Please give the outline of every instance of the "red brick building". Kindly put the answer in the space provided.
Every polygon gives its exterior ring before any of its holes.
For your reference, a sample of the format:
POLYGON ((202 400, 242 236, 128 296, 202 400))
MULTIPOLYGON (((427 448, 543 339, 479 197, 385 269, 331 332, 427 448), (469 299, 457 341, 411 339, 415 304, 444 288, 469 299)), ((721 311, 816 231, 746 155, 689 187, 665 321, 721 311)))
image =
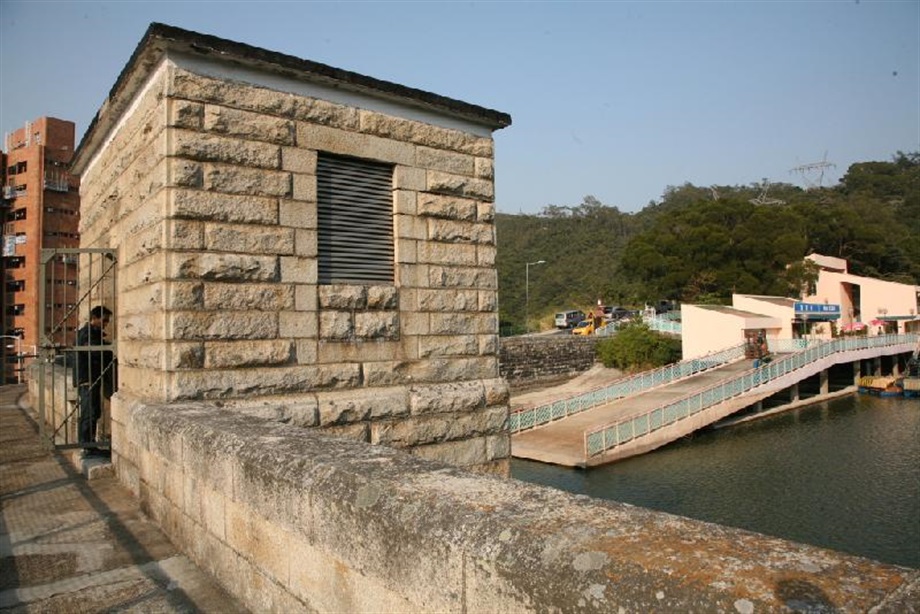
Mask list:
MULTIPOLYGON (((42 270, 41 248, 79 247, 79 180, 68 173, 75 143, 75 126, 73 122, 43 116, 8 135, 4 142, 2 203, 3 207, 2 270, 4 287, 0 326, 4 337, 1 346, 4 382, 16 382, 19 376, 18 370, 42 341, 39 333, 42 270)), ((77 302, 76 258, 62 256, 47 265, 44 302, 48 340, 57 343, 66 343, 76 326, 76 317, 67 315, 59 322, 50 321, 70 311, 69 307, 77 302)))

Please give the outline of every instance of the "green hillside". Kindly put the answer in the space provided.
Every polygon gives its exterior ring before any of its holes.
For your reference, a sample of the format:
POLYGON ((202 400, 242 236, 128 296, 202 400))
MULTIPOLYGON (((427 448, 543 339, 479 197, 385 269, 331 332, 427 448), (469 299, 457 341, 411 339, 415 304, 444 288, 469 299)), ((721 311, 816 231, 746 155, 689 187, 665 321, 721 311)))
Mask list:
POLYGON ((548 206, 538 215, 497 215, 499 299, 502 326, 524 326, 526 264, 545 259, 546 264, 529 266, 529 310, 532 328, 549 325, 552 312, 573 308, 587 309, 600 298, 608 305, 638 306, 664 298, 688 302, 729 302, 733 292, 794 296, 801 267, 786 268, 812 252, 848 259, 852 273, 920 285, 920 153, 899 153, 889 162, 865 162, 852 165, 836 187, 807 190, 788 184, 771 184, 764 199, 761 186, 668 187, 661 200, 636 213, 625 213, 590 196, 576 206, 548 206))

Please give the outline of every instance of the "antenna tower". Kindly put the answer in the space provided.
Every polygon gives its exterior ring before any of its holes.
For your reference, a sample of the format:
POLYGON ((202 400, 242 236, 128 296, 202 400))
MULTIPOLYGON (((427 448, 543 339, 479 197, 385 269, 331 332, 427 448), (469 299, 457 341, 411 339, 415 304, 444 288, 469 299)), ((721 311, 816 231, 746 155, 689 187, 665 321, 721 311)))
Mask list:
POLYGON ((767 178, 764 178, 762 184, 762 189, 760 195, 757 197, 749 200, 752 204, 759 205, 779 205, 786 204, 784 200, 766 197, 769 187, 769 183, 767 178))
POLYGON ((822 161, 813 163, 803 164, 790 169, 789 173, 799 173, 806 185, 806 189, 812 189, 822 187, 823 180, 825 171, 830 168, 836 168, 835 164, 827 161, 827 151, 825 151, 822 161))

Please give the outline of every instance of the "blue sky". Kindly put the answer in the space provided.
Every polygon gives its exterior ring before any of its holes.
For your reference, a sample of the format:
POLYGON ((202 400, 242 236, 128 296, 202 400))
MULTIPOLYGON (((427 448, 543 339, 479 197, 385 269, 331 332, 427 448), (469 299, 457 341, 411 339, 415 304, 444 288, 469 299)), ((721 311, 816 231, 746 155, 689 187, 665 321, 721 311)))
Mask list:
POLYGON ((510 113, 514 125, 496 133, 496 203, 500 213, 536 213, 547 205, 578 205, 586 194, 627 211, 636 211, 662 195, 668 185, 747 185, 763 180, 804 184, 792 167, 826 159, 837 165, 825 175, 825 185, 834 183, 854 161, 889 160, 896 151, 920 151, 920 1, 859 0, 731 2, 289 2, 253 1, 65 2, 0 0, 0 131, 7 133, 44 114, 75 121, 78 141, 150 23, 156 21, 309 59, 510 113))

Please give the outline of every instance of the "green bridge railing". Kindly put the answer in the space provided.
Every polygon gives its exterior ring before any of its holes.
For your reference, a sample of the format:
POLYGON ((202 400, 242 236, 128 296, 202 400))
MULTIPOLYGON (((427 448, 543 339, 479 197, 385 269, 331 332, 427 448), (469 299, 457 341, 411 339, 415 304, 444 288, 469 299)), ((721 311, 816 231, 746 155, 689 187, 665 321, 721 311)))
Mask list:
MULTIPOLYGON (((790 340, 790 348, 806 346, 798 352, 740 374, 736 377, 640 415, 587 430, 584 435, 585 458, 597 455, 650 434, 662 428, 694 415, 705 409, 742 394, 816 361, 837 353, 881 347, 918 343, 920 335, 915 334, 866 337, 847 337, 825 342, 790 340)), ((775 340, 771 342, 771 351, 790 351, 775 340)))
POLYGON ((510 433, 514 433, 546 424, 622 398, 721 366, 744 356, 744 345, 739 345, 698 358, 679 362, 655 370, 637 374, 596 390, 530 408, 516 410, 510 414, 510 433))

